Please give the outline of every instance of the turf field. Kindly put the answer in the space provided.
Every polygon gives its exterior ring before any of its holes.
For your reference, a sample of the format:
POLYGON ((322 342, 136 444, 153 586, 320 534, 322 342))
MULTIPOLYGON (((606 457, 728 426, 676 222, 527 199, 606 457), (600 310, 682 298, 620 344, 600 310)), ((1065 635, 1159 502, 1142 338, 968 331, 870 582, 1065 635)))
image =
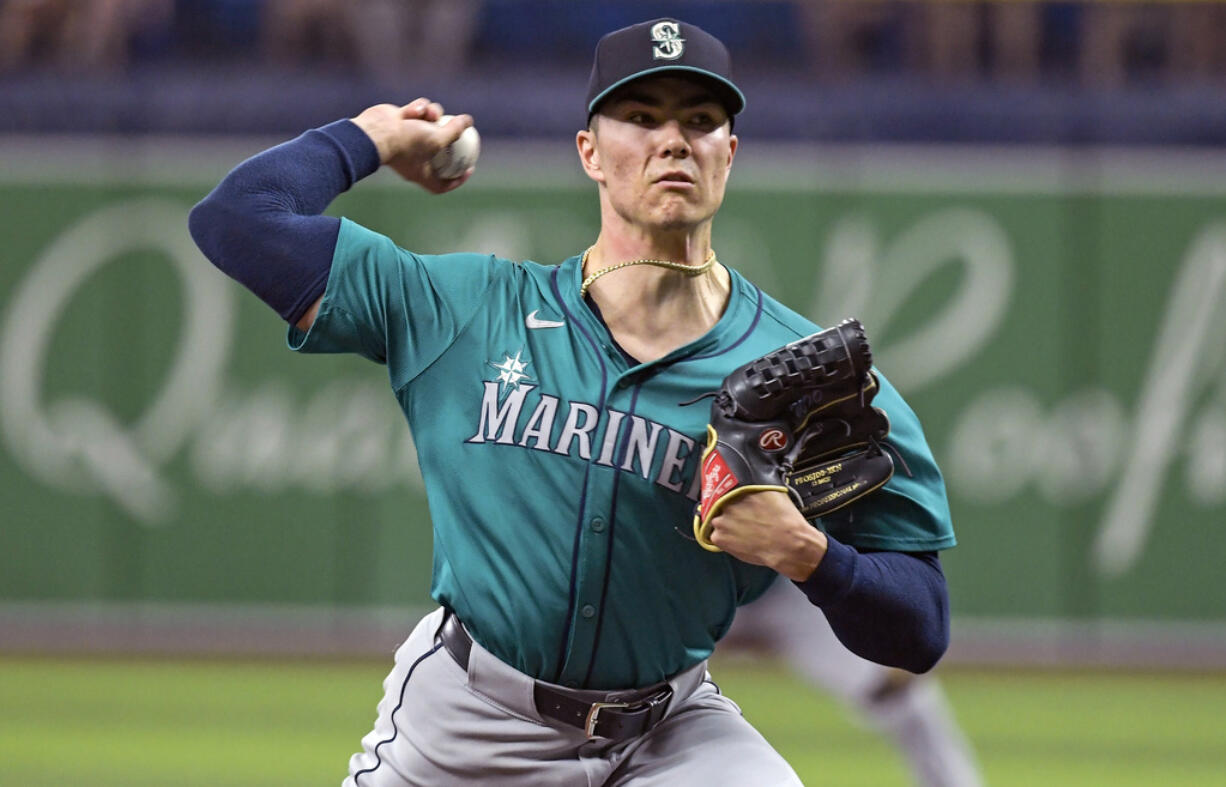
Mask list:
MULTIPOLYGON (((371 724, 386 663, 68 660, 4 658, 0 660, 0 785, 97 787, 190 786, 226 787, 340 785, 347 759, 371 724)), ((990 784, 999 787, 1202 785, 1226 786, 1226 675, 1146 674, 1031 671, 994 672, 947 669, 941 674, 956 711, 976 746, 990 784)), ((794 682, 772 664, 737 661, 716 662, 715 672, 722 687, 797 768, 807 785, 883 787, 908 784, 902 764, 890 747, 853 724, 825 696, 794 682)))

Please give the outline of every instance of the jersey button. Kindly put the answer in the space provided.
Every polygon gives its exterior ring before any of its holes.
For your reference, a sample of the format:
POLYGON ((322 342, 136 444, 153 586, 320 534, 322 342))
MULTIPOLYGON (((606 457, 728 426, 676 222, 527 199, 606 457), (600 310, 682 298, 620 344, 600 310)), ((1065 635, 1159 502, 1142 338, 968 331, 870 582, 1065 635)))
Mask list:
POLYGON ((582 617, 589 619, 595 615, 596 611, 595 606, 588 604, 582 607, 581 611, 582 617))
POLYGON ((604 519, 600 517, 596 517, 591 520, 591 527, 594 532, 601 533, 606 529, 606 523, 604 519))

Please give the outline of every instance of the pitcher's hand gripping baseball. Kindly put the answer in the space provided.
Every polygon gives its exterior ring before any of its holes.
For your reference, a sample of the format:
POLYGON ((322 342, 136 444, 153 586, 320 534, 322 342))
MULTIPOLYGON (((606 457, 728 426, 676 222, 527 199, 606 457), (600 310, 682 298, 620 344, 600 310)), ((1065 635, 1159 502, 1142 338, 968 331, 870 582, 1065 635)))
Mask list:
POLYGON ((871 352, 861 323, 851 318, 834 327, 807 336, 736 369, 726 377, 711 406, 708 440, 701 462, 701 497, 693 525, 695 538, 705 550, 720 551, 709 539, 712 520, 729 501, 753 491, 773 490, 786 492, 810 522, 864 497, 887 482, 894 472, 893 459, 881 444, 890 429, 886 413, 870 404, 879 387, 872 366, 871 352))

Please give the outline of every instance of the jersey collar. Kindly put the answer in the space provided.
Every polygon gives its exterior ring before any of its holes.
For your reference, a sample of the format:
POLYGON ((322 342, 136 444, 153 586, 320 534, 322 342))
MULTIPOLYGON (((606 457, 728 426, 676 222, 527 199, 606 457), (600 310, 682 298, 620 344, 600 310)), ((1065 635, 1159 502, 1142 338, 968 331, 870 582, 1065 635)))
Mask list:
MULTIPOLYGON (((730 283, 730 295, 725 311, 712 329, 694 341, 675 350, 663 358, 646 365, 674 363, 681 361, 712 357, 727 351, 744 340, 756 325, 762 303, 761 292, 736 271, 729 267, 730 283)), ((580 290, 583 274, 580 254, 564 260, 555 273, 559 293, 568 312, 595 336, 612 344, 612 338, 607 327, 580 295, 580 290)))

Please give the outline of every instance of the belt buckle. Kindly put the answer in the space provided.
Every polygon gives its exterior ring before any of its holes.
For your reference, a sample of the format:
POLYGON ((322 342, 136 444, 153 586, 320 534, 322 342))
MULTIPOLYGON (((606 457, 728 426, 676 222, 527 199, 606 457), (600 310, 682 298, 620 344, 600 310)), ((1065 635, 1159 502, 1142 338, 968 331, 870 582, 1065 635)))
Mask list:
POLYGON ((622 702, 594 702, 591 706, 587 714, 584 727, 585 735, 590 739, 597 737, 595 733, 595 728, 598 722, 599 713, 606 708, 626 708, 630 707, 632 703, 622 702))

